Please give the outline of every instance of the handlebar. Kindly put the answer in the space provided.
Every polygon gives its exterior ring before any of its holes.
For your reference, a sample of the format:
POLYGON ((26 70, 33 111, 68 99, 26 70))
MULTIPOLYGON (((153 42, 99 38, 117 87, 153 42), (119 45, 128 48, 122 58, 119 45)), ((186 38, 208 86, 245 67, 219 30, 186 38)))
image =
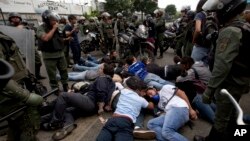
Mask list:
POLYGON ((228 96, 231 102, 232 102, 236 109, 238 114, 237 120, 237 124, 240 125, 246 125, 246 124, 243 120, 243 112, 241 108, 238 103, 226 89, 223 89, 219 92, 222 94, 228 96))

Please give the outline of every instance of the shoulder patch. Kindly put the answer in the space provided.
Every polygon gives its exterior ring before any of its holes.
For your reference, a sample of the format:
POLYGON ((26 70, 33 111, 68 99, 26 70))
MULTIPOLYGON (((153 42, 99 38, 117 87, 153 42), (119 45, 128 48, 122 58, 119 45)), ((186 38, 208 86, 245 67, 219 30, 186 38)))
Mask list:
POLYGON ((223 52, 227 47, 230 42, 230 39, 226 38, 222 38, 224 39, 221 39, 219 44, 218 45, 218 50, 221 52, 223 52))

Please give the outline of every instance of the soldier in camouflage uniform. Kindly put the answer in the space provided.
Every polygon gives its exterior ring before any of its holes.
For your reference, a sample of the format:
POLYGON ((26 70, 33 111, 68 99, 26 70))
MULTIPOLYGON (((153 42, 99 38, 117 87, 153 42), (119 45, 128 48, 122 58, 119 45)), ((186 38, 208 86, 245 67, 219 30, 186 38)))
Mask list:
POLYGON ((214 98, 216 102, 216 108, 215 121, 213 126, 209 134, 206 138, 199 136, 195 136, 195 141, 224 141, 229 140, 230 137, 233 137, 233 133, 228 131, 234 129, 235 130, 234 126, 236 123, 236 112, 235 107, 227 96, 220 94, 220 90, 224 88, 228 90, 231 95, 233 96, 236 101, 240 100, 241 96, 249 91, 250 75, 249 51, 250 51, 249 45, 250 25, 243 19, 239 16, 244 10, 246 6, 246 0, 208 0, 203 6, 204 11, 215 11, 218 20, 220 24, 225 25, 219 32, 219 36, 217 41, 214 66, 210 80, 207 88, 202 96, 204 103, 210 103, 214 98))
POLYGON ((64 54, 64 44, 63 44, 66 39, 64 38, 63 31, 64 29, 60 28, 58 22, 60 18, 61 17, 57 14, 49 10, 45 10, 42 14, 42 18, 44 23, 38 27, 37 32, 38 41, 38 45, 42 52, 43 57, 46 68, 49 78, 51 88, 54 89, 59 87, 57 82, 56 75, 57 70, 59 71, 61 78, 61 82, 63 86, 64 91, 68 92, 68 80, 67 67, 67 63, 64 54))
MULTIPOLYGON (((23 29, 24 28, 29 29, 29 27, 23 25, 22 22, 23 21, 19 13, 17 13, 13 12, 9 14, 9 26, 11 26, 23 29)), ((37 49, 35 49, 35 74, 37 79, 44 79, 47 77, 41 76, 40 71, 40 69, 42 65, 41 57, 40 56, 37 49)))
POLYGON ((7 84, 0 93, 0 117, 5 116, 18 109, 24 106, 27 106, 27 108, 20 112, 12 116, 8 121, 9 128, 8 132, 7 141, 37 141, 36 135, 40 127, 40 116, 37 110, 37 106, 41 105, 43 99, 41 96, 34 93, 31 93, 27 90, 22 88, 21 84, 25 84, 24 80, 28 78, 28 72, 26 68, 23 60, 18 48, 12 38, 9 37, 0 32, 0 59, 3 59, 7 61, 11 64, 15 71, 15 73, 13 77, 7 84))
POLYGON ((100 30, 102 41, 104 41, 105 45, 105 46, 108 50, 108 52, 109 52, 115 48, 114 43, 114 31, 112 23, 112 20, 110 14, 106 12, 105 12, 103 13, 102 14, 102 20, 100 24, 100 30))
POLYGON ((157 55, 157 51, 159 47, 160 49, 160 56, 157 58, 159 59, 163 58, 163 51, 164 41, 163 43, 164 38, 165 24, 164 13, 162 10, 158 9, 157 8, 154 12, 156 19, 155 23, 156 31, 156 47, 154 51, 155 56, 157 55))
POLYGON ((126 32, 125 31, 127 27, 127 24, 123 18, 123 17, 122 13, 117 13, 117 18, 115 26, 116 24, 118 31, 118 33, 122 32, 126 32))
POLYGON ((178 56, 181 57, 183 56, 182 51, 182 47, 184 46, 185 40, 185 31, 188 23, 187 19, 188 20, 186 17, 187 12, 190 10, 188 6, 183 6, 181 10, 181 16, 182 16, 180 21, 179 24, 179 28, 177 32, 177 36, 176 39, 177 41, 175 51, 178 56))

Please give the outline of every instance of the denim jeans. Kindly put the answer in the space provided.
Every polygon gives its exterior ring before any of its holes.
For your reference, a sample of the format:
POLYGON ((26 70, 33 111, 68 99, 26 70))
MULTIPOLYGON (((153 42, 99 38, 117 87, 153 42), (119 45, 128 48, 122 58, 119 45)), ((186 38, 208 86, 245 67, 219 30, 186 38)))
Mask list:
POLYGON ((76 63, 73 67, 74 71, 79 71, 92 70, 98 70, 100 65, 99 65, 92 67, 85 66, 81 66, 77 64, 76 63))
POLYGON ((197 94, 194 98, 192 102, 192 104, 193 108, 197 109, 199 112, 199 113, 201 116, 203 118, 209 122, 212 123, 214 123, 215 114, 216 106, 214 103, 208 104, 204 104, 202 101, 202 96, 201 94, 197 94))
MULTIPOLYGON (((85 80, 86 72, 88 71, 84 71, 82 72, 69 72, 68 75, 68 80, 71 81, 84 81, 85 80)), ((57 76, 57 80, 61 80, 59 79, 61 78, 59 74, 57 74, 56 78, 57 76)))
POLYGON ((102 129, 97 138, 96 141, 134 141, 133 132, 134 128, 134 124, 129 120, 127 118, 121 117, 113 117, 109 119, 108 120, 102 129))
POLYGON ((191 58, 193 58, 195 62, 196 61, 202 61, 206 64, 208 64, 208 54, 210 50, 210 48, 208 48, 197 46, 195 45, 193 48, 191 55, 191 58))
POLYGON ((99 60, 98 62, 98 59, 90 55, 88 55, 87 58, 88 61, 91 61, 97 64, 101 63, 100 62, 99 60))
POLYGON ((179 133, 178 134, 178 129, 185 125, 185 124, 189 119, 189 112, 188 108, 184 107, 173 107, 167 111, 166 114, 160 116, 156 118, 149 120, 147 127, 151 130, 155 131, 156 135, 157 141, 167 141, 165 140, 172 141, 188 141, 188 139, 179 133))
POLYGON ((154 86, 155 88, 160 90, 163 86, 169 84, 174 85, 173 83, 165 80, 160 77, 159 76, 152 73, 148 73, 144 79, 144 82, 148 84, 149 85, 154 86))

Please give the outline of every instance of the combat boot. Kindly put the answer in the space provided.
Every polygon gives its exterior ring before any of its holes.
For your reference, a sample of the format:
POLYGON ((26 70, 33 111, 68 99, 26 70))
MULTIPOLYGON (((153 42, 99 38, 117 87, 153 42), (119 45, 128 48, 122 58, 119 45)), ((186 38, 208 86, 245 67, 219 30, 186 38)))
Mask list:
POLYGON ((35 70, 35 75, 38 80, 46 79, 46 77, 45 76, 41 76, 40 71, 40 65, 36 65, 35 70))

